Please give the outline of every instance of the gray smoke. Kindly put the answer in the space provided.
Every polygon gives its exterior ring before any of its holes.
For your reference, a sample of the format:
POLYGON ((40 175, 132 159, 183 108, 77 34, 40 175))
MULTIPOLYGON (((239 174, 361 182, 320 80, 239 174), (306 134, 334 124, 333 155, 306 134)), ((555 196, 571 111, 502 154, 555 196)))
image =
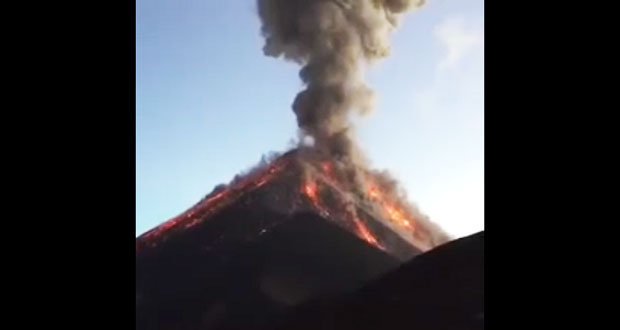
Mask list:
POLYGON ((404 208, 408 215, 422 225, 416 233, 435 243, 448 241, 448 237, 413 206, 406 202, 406 198, 388 172, 371 171, 353 138, 351 120, 351 115, 365 115, 374 108, 374 94, 364 81, 364 69, 374 61, 390 55, 390 34, 398 25, 401 15, 422 5, 424 0, 258 0, 258 11, 262 24, 261 31, 265 39, 264 53, 275 58, 284 57, 301 65, 300 77, 306 87, 296 97, 292 105, 301 133, 300 141, 309 136, 314 140, 314 150, 328 156, 342 166, 347 173, 348 190, 355 195, 364 195, 368 188, 365 176, 371 175, 376 183, 404 208))
POLYGON ((422 5, 423 0, 258 0, 258 9, 262 24, 262 33, 265 38, 264 53, 269 56, 280 57, 297 62, 303 66, 299 76, 307 87, 298 94, 293 104, 298 123, 303 135, 310 136, 314 139, 316 148, 337 158, 359 164, 361 156, 352 138, 350 114, 364 115, 373 109, 373 92, 364 82, 363 70, 366 65, 389 54, 390 44, 389 39, 391 31, 397 26, 399 15, 408 10, 422 5))

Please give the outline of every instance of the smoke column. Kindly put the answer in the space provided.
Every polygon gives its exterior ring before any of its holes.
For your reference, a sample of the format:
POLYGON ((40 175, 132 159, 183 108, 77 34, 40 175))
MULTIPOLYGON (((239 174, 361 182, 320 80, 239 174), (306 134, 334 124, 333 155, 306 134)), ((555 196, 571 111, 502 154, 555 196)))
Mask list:
POLYGON ((361 156, 352 138, 350 119, 351 114, 364 115, 373 109, 373 93, 364 81, 363 70, 366 65, 389 54, 390 45, 389 38, 391 32, 398 24, 399 15, 423 4, 422 0, 258 0, 258 9, 262 24, 262 33, 265 38, 264 53, 269 56, 286 58, 302 65, 300 77, 307 87, 296 96, 293 107, 302 136, 312 136, 317 149, 345 162, 352 162, 359 165, 361 161, 361 156))
POLYGON ((429 239, 434 245, 450 240, 446 234, 413 206, 409 204, 403 191, 399 189, 396 181, 386 172, 370 170, 368 164, 356 144, 352 132, 351 115, 363 115, 371 111, 374 105, 374 94, 364 81, 364 69, 374 61, 390 55, 390 35, 398 25, 402 14, 423 5, 424 0, 258 0, 258 14, 262 23, 261 32, 265 39, 264 51, 265 55, 277 58, 281 57, 299 63, 302 67, 299 75, 306 88, 296 96, 292 106, 302 137, 313 137, 314 149, 336 161, 348 173, 347 188, 352 195, 363 196, 369 190, 368 175, 372 176, 374 183, 379 184, 389 197, 403 207, 403 211, 420 226, 416 233, 429 239))

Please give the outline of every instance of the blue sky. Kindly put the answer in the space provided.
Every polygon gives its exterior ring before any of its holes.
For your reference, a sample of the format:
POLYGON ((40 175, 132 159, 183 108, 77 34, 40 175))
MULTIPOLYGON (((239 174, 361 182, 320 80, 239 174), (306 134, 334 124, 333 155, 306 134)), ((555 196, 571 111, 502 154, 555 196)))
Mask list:
MULTIPOLYGON (((263 56, 259 22, 253 0, 220 1, 208 0, 137 0, 136 34, 136 235, 140 234, 187 209, 220 183, 227 183, 237 174, 252 167, 269 151, 284 151, 296 135, 296 123, 291 104, 296 94, 302 87, 295 64, 263 56)), ((375 167, 390 170, 401 182, 411 201, 449 233, 458 237, 484 230, 484 100, 484 25, 483 0, 428 0, 423 8, 406 16, 400 29, 393 35, 392 56, 367 69, 369 82, 378 94, 377 108, 372 115, 356 120, 359 140, 375 167)))

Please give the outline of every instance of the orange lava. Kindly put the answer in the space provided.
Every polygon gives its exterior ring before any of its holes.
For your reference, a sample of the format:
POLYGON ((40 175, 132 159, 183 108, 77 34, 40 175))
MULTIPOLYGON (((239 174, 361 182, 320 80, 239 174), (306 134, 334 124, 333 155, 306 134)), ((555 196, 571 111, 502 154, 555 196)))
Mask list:
POLYGON ((208 197, 184 213, 162 224, 146 233, 141 237, 147 244, 156 245, 155 240, 161 237, 172 228, 182 225, 186 229, 192 227, 201 222, 241 195, 244 191, 248 191, 259 188, 268 182, 280 173, 290 161, 287 159, 281 159, 271 164, 267 169, 257 173, 251 174, 227 187, 213 195, 208 197))
POLYGON ((355 216, 354 215, 353 220, 356 226, 357 231, 361 238, 365 240, 369 243, 382 249, 384 249, 384 247, 378 243, 378 241, 366 226, 360 219, 355 216))
MULTIPOLYGON (((136 246, 136 252, 145 245, 155 246, 168 235, 167 232, 174 228, 188 229, 204 221, 235 200, 245 193, 261 187, 280 174, 292 160, 288 158, 280 158, 263 170, 254 172, 228 186, 206 198, 187 211, 153 229, 142 236, 136 246)), ((328 210, 321 200, 321 193, 319 183, 339 189, 338 181, 335 177, 333 163, 329 161, 321 161, 318 167, 323 174, 321 181, 307 178, 300 188, 302 195, 306 196, 311 205, 324 217, 332 217, 330 210, 352 221, 357 235, 368 243, 381 249, 385 249, 363 221, 357 217, 355 212, 351 213, 340 207, 328 210)), ((415 221, 373 181, 369 181, 370 185, 367 194, 370 199, 378 205, 389 221, 406 230, 413 232, 415 221)))
POLYGON ((302 188, 302 193, 308 197, 314 207, 324 216, 329 216, 330 212, 323 206, 319 200, 317 183, 314 181, 307 181, 302 188))
POLYGON ((317 188, 317 186, 315 182, 314 181, 310 181, 304 185, 304 191, 307 196, 315 203, 318 203, 317 188))
MULTIPOLYGON (((385 249, 378 241, 366 225, 356 216, 354 212, 346 212, 344 206, 342 210, 342 215, 348 215, 355 225, 355 230, 360 238, 371 244, 381 249, 385 249)), ((308 180, 303 184, 302 189, 302 193, 310 200, 313 205, 321 214, 325 216, 329 216, 330 212, 323 206, 319 199, 319 194, 318 189, 317 182, 312 180, 308 180)))
POLYGON ((414 231, 415 229, 413 225, 414 221, 406 216, 403 210, 399 208, 393 203, 389 202, 382 192, 381 192, 377 186, 371 185, 368 190, 368 196, 379 204, 388 217, 390 221, 391 221, 401 227, 410 231, 414 231))

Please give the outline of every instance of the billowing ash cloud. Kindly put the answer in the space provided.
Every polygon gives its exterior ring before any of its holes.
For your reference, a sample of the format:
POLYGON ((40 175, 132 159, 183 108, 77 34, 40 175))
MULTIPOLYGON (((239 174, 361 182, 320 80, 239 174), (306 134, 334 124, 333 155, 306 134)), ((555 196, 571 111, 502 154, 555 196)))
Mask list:
POLYGON ((423 0, 258 0, 258 9, 262 24, 262 32, 265 38, 264 53, 269 56, 285 58, 300 63, 303 67, 299 75, 307 88, 298 94, 293 104, 293 109, 297 117, 298 125, 304 134, 313 137, 317 148, 341 159, 357 162, 358 154, 350 132, 350 114, 367 114, 373 107, 373 92, 364 82, 363 69, 366 64, 388 55, 390 47, 389 37, 392 30, 397 26, 399 15, 422 4, 423 0))
POLYGON ((350 115, 363 115, 373 110, 374 94, 364 81, 364 68, 374 61, 390 55, 390 34, 397 26, 401 15, 422 5, 424 0, 257 0, 259 16, 262 22, 262 33, 265 39, 264 53, 269 56, 280 57, 299 63, 302 67, 299 75, 306 87, 296 97, 292 105, 302 136, 301 142, 307 135, 315 139, 314 148, 309 154, 310 163, 317 161, 316 154, 326 155, 348 174, 341 183, 347 186, 346 193, 359 198, 367 198, 374 185, 379 187, 386 200, 375 201, 376 206, 389 217, 405 223, 404 219, 414 219, 417 225, 416 233, 435 242, 444 242, 448 240, 447 236, 412 205, 407 203, 405 195, 388 173, 369 169, 353 138, 350 115))

